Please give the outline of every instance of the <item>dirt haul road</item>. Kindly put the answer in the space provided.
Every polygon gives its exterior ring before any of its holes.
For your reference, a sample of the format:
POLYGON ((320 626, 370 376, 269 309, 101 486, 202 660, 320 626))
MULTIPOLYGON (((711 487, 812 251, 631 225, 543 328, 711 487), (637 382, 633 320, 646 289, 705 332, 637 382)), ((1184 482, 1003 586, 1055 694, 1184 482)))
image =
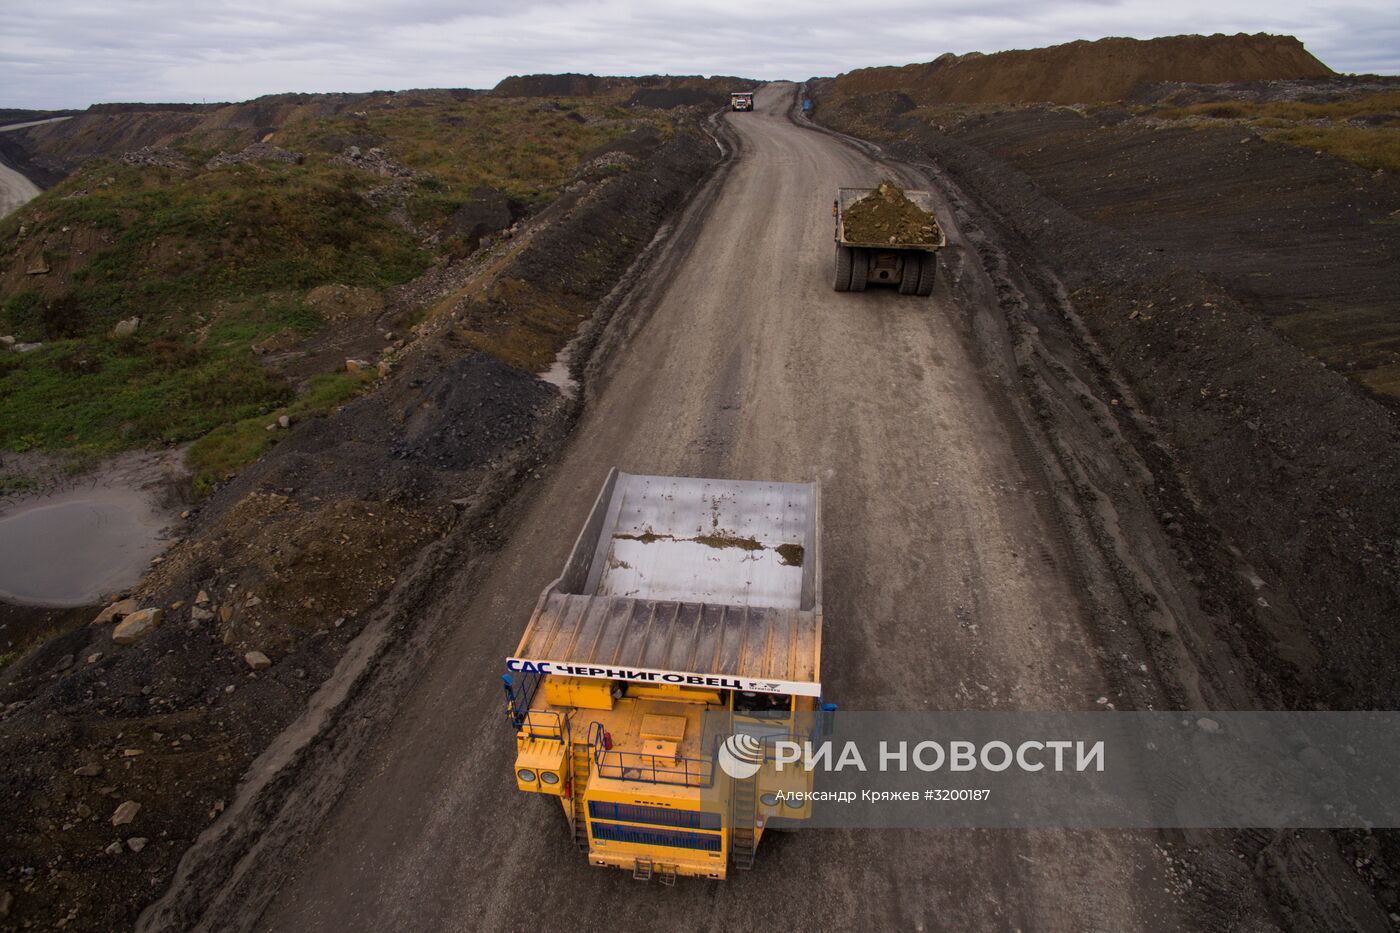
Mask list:
MULTIPOLYGON (((608 471, 822 482, 825 525, 824 691, 846 709, 1090 709, 1112 692, 1078 572, 1056 521, 1051 489, 987 362, 980 362, 968 329, 969 310, 995 303, 995 291, 965 245, 953 212, 939 210, 950 240, 938 289, 928 301, 881 290, 842 295, 831 290, 831 199, 837 186, 872 186, 894 171, 910 187, 927 183, 829 135, 791 123, 792 85, 763 88, 756 112, 725 117, 739 148, 729 169, 691 209, 694 237, 683 236, 645 320, 616 355, 567 446, 530 493, 500 553, 479 573, 468 567, 444 588, 424 626, 438 630, 403 700, 368 714, 380 724, 368 748, 333 785, 344 794, 327 820, 277 861, 275 894, 261 911, 263 891, 233 898, 220 920, 303 933, 320 930, 625 928, 745 930, 772 923, 784 928, 1187 929, 1219 925, 1219 905, 1181 884, 1163 834, 1115 832, 801 832, 764 838, 755 869, 721 884, 684 880, 674 888, 639 884, 621 871, 590 868, 571 842, 557 803, 516 793, 512 780, 513 738, 502 719, 500 673, 543 587, 556 575, 608 471)), ((1269 913, 1250 884, 1228 891, 1235 928, 1269 928, 1269 913)))

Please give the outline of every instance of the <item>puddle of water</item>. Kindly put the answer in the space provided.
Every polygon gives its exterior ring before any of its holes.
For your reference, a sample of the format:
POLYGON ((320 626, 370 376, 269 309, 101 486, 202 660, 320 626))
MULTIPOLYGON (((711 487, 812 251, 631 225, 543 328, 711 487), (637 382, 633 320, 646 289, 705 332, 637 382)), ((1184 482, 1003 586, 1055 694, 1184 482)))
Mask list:
POLYGON ((41 499, 18 508, 0 518, 0 598, 15 602, 46 606, 75 606, 96 603, 104 596, 136 583, 165 544, 160 536, 165 521, 144 496, 130 489, 102 488, 73 491, 41 499))
POLYGON ((578 387, 577 383, 570 374, 567 348, 561 352, 549 369, 537 374, 537 378, 559 388, 564 395, 571 397, 576 395, 578 387))

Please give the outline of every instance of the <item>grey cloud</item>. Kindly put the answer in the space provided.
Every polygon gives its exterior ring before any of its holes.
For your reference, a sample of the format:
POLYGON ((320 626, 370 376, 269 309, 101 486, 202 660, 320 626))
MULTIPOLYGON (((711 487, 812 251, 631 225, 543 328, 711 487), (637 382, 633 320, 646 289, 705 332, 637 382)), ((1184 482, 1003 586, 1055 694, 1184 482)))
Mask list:
POLYGON ((927 61, 941 53, 1026 48, 1103 35, 1155 36, 1194 32, 1279 32, 1295 34, 1337 70, 1400 71, 1400 34, 1391 0, 1366 0, 1332 8, 1303 0, 1180 0, 1168 6, 1151 0, 984 0, 878 0, 872 3, 788 0, 686 3, 675 0, 525 0, 513 3, 431 0, 396 3, 366 0, 237 0, 228 3, 118 0, 101 6, 81 0, 50 0, 46 3, 0 7, 0 106, 62 107, 114 100, 237 100, 272 92, 451 86, 485 87, 512 73, 575 71, 616 74, 663 73, 739 74, 759 78, 802 78, 873 65, 927 61))

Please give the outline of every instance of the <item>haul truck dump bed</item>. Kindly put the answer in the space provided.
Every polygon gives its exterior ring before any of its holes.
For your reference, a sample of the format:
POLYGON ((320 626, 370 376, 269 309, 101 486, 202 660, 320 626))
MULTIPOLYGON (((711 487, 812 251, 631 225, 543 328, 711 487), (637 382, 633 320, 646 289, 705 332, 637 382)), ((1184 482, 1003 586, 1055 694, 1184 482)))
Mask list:
POLYGON ((810 788, 809 776, 776 774, 762 751, 766 738, 809 735, 819 707, 821 634, 819 493, 816 484, 770 483, 633 475, 611 472, 560 576, 542 593, 504 678, 508 717, 517 731, 516 781, 519 789, 558 796, 576 842, 594 865, 626 868, 639 878, 726 877, 729 865, 748 869, 765 825, 774 818, 801 819, 807 811, 778 802, 771 790, 810 788), (716 764, 717 738, 739 734, 757 751, 758 772, 737 779, 716 764))
POLYGON ((946 245, 946 236, 934 218, 934 197, 928 191, 892 189, 886 184, 877 189, 863 188, 839 188, 833 207, 836 246, 834 287, 836 291, 862 291, 870 284, 896 285, 901 294, 930 295, 933 291, 937 261, 936 253, 946 245), (855 205, 868 199, 884 196, 888 192, 898 208, 901 199, 911 202, 914 214, 923 213, 927 219, 926 225, 915 226, 915 235, 876 238, 848 228, 847 215, 855 205))

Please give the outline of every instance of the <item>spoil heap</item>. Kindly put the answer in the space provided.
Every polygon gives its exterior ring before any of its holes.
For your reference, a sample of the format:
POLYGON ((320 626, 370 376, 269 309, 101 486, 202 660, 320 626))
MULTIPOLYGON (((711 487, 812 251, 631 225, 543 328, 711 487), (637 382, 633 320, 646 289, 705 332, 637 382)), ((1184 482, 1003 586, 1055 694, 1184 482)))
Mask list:
POLYGON ((938 225, 934 216, 913 203, 894 182, 881 182, 876 190, 844 211, 842 217, 845 239, 854 243, 937 244, 940 238, 938 225))

